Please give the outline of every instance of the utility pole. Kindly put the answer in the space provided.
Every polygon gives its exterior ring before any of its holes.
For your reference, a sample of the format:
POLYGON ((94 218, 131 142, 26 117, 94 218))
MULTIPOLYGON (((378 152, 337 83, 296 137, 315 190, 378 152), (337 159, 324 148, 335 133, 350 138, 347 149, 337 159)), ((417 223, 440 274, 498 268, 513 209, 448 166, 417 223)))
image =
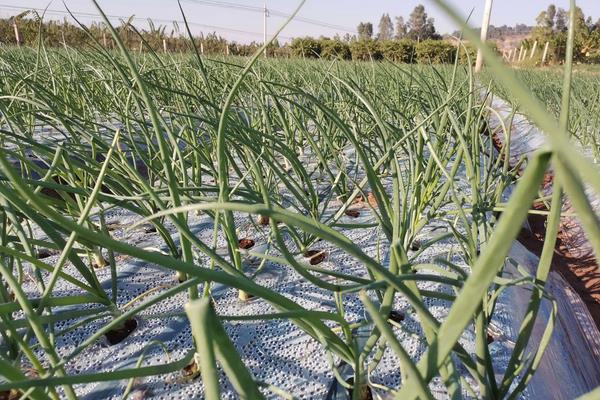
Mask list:
MULTIPOLYGON (((481 34, 480 38, 484 45, 487 39, 487 35, 490 22, 492 8, 493 0, 486 0, 484 11, 482 24, 481 29, 481 34)), ((482 68, 483 64, 483 55, 481 50, 478 50, 475 69, 475 72, 480 72, 482 68)))
MULTIPOLYGON (((268 1, 264 0, 263 25, 264 42, 263 43, 266 47, 267 39, 267 21, 268 15, 267 2, 268 1)), ((266 59, 267 55, 267 50, 265 46, 264 52, 264 56, 266 59)))

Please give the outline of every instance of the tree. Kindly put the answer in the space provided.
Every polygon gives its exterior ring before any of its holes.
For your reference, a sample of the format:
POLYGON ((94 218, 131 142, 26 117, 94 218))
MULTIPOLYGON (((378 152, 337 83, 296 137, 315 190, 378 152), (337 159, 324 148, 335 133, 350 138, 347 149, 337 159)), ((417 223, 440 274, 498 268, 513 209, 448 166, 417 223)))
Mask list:
POLYGON ((441 38, 436 32, 433 18, 428 18, 424 29, 424 38, 427 39, 439 39, 441 38))
POLYGON ((408 23, 408 32, 407 36, 412 39, 418 41, 437 38, 439 38, 435 31, 434 20, 433 18, 428 18, 428 16, 423 5, 417 5, 410 15, 408 23))
POLYGON ((398 16, 397 18, 396 16, 395 38, 399 40, 404 39, 407 35, 407 27, 403 17, 402 16, 398 16))
POLYGON ((567 30, 567 13, 563 8, 559 8, 557 12, 556 13, 554 26, 556 31, 562 32, 567 30))
POLYGON ((373 35, 373 24, 369 22, 366 23, 360 22, 357 28, 358 34, 360 39, 371 39, 373 35))
POLYGON ((378 36, 378 40, 391 40, 394 34, 394 29, 392 21, 388 13, 384 13, 381 18, 378 27, 379 31, 378 36))
POLYGON ((555 20, 556 14, 557 12, 556 7, 554 4, 550 4, 547 9, 546 13, 547 17, 546 22, 546 27, 553 29, 555 24, 555 20))

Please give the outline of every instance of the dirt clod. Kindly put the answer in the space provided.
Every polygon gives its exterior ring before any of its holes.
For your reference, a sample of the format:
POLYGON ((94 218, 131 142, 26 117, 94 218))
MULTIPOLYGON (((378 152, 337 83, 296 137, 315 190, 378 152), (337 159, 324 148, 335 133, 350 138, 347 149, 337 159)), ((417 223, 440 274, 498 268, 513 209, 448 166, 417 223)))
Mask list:
POLYGON ((110 330, 104 335, 108 341, 110 345, 114 345, 120 343, 126 338, 136 329, 138 324, 135 319, 128 319, 121 327, 110 330))
POLYGON ((360 216, 360 212, 358 210, 350 209, 345 211, 345 215, 349 216, 353 218, 358 218, 360 216))
POLYGON ((251 239, 247 238, 243 238, 239 240, 238 245, 239 243, 239 248, 242 249, 246 250, 251 248, 254 247, 255 243, 255 241, 251 239))
POLYGON ((328 256, 328 252, 324 250, 307 250, 304 254, 304 258, 309 258, 309 262, 311 265, 315 265, 319 264, 325 260, 328 256))

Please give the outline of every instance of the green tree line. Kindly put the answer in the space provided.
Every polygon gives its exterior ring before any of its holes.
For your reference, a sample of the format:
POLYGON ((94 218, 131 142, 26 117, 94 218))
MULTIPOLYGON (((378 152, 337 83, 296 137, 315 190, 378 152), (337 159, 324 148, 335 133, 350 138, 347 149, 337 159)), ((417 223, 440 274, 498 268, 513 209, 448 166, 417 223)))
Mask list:
MULTIPOLYGON (((0 19, 0 43, 4 45, 15 45, 36 46, 40 36, 47 47, 59 47, 66 46, 80 48, 90 45, 95 42, 111 50, 115 47, 115 43, 107 27, 100 23, 93 23, 86 27, 87 32, 79 26, 71 23, 66 20, 46 20, 42 21, 34 14, 24 13, 18 16, 6 19, 0 19), (14 27, 16 23, 19 33, 20 43, 18 43, 14 27)), ((155 51, 181 52, 188 51, 192 45, 188 36, 182 34, 176 24, 168 33, 166 26, 157 26, 149 19, 147 29, 137 29, 128 21, 123 21, 116 29, 125 46, 134 51, 147 51, 151 49, 155 51)), ((253 54, 260 48, 261 43, 253 42, 249 44, 245 44, 229 41, 214 32, 194 37, 196 46, 203 49, 205 54, 228 54, 246 56, 253 54)), ((270 56, 280 52, 284 52, 276 41, 268 50, 270 56)))
MULTIPOLYGON (((460 47, 449 41, 429 39, 421 41, 406 39, 394 40, 356 39, 349 42, 339 39, 304 37, 306 38, 295 38, 290 45, 292 57, 314 58, 362 61, 372 61, 385 60, 403 63, 454 63, 458 50, 460 63, 465 63, 469 59, 474 62, 476 50, 470 46, 460 47)), ((494 43, 488 43, 494 48, 494 43)))

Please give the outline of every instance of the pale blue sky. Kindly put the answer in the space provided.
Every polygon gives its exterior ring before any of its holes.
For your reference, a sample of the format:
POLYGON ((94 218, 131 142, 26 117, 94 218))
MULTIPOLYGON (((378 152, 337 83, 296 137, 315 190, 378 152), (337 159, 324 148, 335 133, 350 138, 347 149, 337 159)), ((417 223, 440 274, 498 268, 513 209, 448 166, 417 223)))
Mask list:
MULTIPOLYGON (((393 17, 399 15, 407 17, 415 6, 420 3, 424 4, 429 15, 435 19, 438 31, 442 33, 450 33, 456 28, 430 0, 307 0, 300 14, 301 17, 314 21, 320 21, 337 26, 335 28, 295 21, 290 24, 282 34, 283 38, 308 35, 317 36, 323 35, 332 36, 337 32, 343 35, 348 30, 354 30, 360 21, 371 21, 376 28, 382 13, 387 12, 393 17)), ((261 13, 206 5, 206 0, 181 0, 189 20, 196 24, 191 27, 195 33, 215 31, 228 39, 244 42, 262 39, 263 25, 261 13)), ((97 0, 107 14, 118 16, 135 16, 141 18, 160 19, 159 23, 169 25, 168 32, 173 25, 166 22, 181 19, 176 0, 97 0)), ((495 0, 492 18, 492 24, 496 25, 521 23, 534 24, 535 18, 551 1, 547 0, 495 0)), ((59 0, 0 0, 0 17, 13 16, 16 10, 8 7, 28 7, 43 8, 49 5, 49 9, 65 11, 64 3, 59 0)), ((473 18, 474 25, 479 25, 484 0, 450 0, 453 5, 466 16, 474 8, 473 18)), ((268 0, 268 8, 289 14, 299 4, 299 0, 268 0)), ((95 13, 93 3, 89 0, 64 0, 65 4, 74 12, 95 13)), ((600 0, 579 0, 578 4, 584 11, 586 15, 591 15, 596 21, 600 16, 600 0)), ((233 3, 251 8, 263 6, 263 0, 215 0, 220 3, 233 3)), ((276 27, 284 22, 283 18, 273 15, 268 20, 268 31, 272 33, 276 27)), ((568 0, 556 0, 552 2, 560 7, 568 8, 568 0)), ((81 16, 82 22, 90 22, 93 17, 81 16)), ((61 15, 56 13, 48 16, 55 18, 61 15)), ((139 25, 144 23, 138 19, 139 25)))

